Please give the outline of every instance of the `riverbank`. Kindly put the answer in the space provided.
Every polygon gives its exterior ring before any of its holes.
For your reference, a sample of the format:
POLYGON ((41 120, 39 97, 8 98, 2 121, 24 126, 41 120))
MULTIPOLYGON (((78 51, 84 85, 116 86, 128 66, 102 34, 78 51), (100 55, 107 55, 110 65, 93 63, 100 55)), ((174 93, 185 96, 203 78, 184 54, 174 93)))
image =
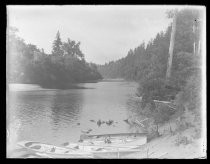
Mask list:
MULTIPOLYGON (((147 158, 152 159, 156 158, 161 159, 195 159, 193 158, 206 159, 206 142, 204 139, 205 137, 202 133, 201 135, 197 132, 198 126, 196 126, 196 122, 194 122, 195 126, 191 126, 183 130, 179 130, 179 126, 177 123, 181 121, 176 119, 166 123, 159 127, 160 136, 153 139, 144 145, 139 148, 139 152, 131 153, 120 153, 120 156, 116 153, 109 153, 101 155, 96 155, 95 158, 112 158, 135 159, 143 159, 147 158)), ((13 147, 13 149, 7 150, 7 158, 43 158, 43 156, 37 155, 31 152, 26 149, 19 147, 17 145, 13 147)), ((188 112, 188 122, 190 118, 190 114, 188 112)))
MULTIPOLYGON (((110 132, 112 130, 116 132, 113 127, 107 126, 97 127, 97 125, 91 122, 91 118, 95 120, 99 118, 106 120, 111 119, 118 121, 117 128, 117 132, 128 129, 132 129, 123 120, 129 117, 127 105, 121 107, 125 100, 130 100, 129 95, 133 95, 135 88, 129 83, 101 83, 100 85, 88 84, 83 86, 88 87, 93 87, 96 89, 90 90, 57 90, 56 93, 43 89, 38 86, 24 85, 19 86, 16 88, 27 90, 41 90, 38 92, 28 92, 21 92, 17 94, 18 98, 22 94, 22 101, 18 100, 13 103, 14 106, 11 111, 22 111, 21 114, 29 120, 22 121, 20 116, 16 118, 20 120, 22 124, 21 128, 24 129, 27 125, 30 130, 30 136, 28 131, 21 130, 17 135, 20 141, 25 140, 37 141, 45 143, 50 143, 58 146, 67 141, 74 142, 78 141, 78 137, 81 132, 80 129, 92 128, 94 132, 105 134, 110 132), (70 122, 73 115, 77 115, 69 112, 69 109, 74 109, 73 107, 79 107, 80 107, 81 103, 85 108, 81 109, 79 108, 75 108, 76 111, 80 110, 85 112, 84 113, 76 116, 80 116, 80 120, 74 122, 70 122), (68 126, 59 126, 65 129, 57 130, 57 123, 68 126), (56 139, 52 138, 52 133, 57 134, 56 139), (47 127, 54 127, 57 131, 50 131, 53 129, 47 127), (66 122, 66 116, 68 116, 69 122, 66 122), (44 105, 36 107, 35 104, 44 105), (27 109, 28 112, 23 111, 23 109, 27 109), (17 108, 21 104, 22 104, 21 108, 17 108), (77 125, 78 121, 82 124, 77 125), (34 111, 39 111, 38 113, 34 113, 34 111), (92 115, 88 116, 89 112, 92 115), (20 104, 14 105, 18 102, 20 104), (50 104, 46 107, 44 106, 50 104), (54 110, 59 108, 59 110, 54 110), (46 110, 39 110, 44 109, 46 110)), ((137 153, 120 153, 120 158, 147 158, 147 153, 149 154, 149 158, 155 158, 161 156, 160 158, 178 158, 182 158, 182 153, 186 155, 185 158, 193 158, 199 156, 199 152, 200 146, 198 137, 189 143, 186 143, 184 139, 189 135, 188 139, 196 133, 193 127, 189 127, 180 134, 175 130, 176 126, 175 121, 173 122, 167 123, 163 126, 159 127, 160 137, 153 138, 153 139, 141 148, 141 152, 137 153), (171 124, 174 134, 171 134, 169 128, 171 124), (177 138, 181 138, 179 144, 177 146, 177 138), (162 157, 162 153, 167 153, 162 157)), ((13 149, 8 151, 8 158, 40 158, 39 156, 35 156, 27 150, 14 146, 15 150, 13 149)), ((117 153, 108 155, 107 158, 117 158, 117 153)), ((136 111, 131 110, 130 114, 137 115, 136 111)), ((144 119, 139 117, 139 121, 144 119)), ((193 124, 195 124, 194 120, 192 119, 193 124)), ((146 127, 147 122, 144 122, 146 127)), ((136 106, 135 109, 139 109, 136 106)), ((189 119, 189 114, 187 114, 187 115, 189 119)), ((15 127, 16 130, 19 128, 15 127)), ((13 134, 15 131, 12 130, 13 134)))
MULTIPOLYGON (((84 83, 73 84, 65 85, 59 85, 55 86, 55 85, 48 86, 44 86, 37 84, 23 84, 15 83, 11 83, 9 84, 8 85, 8 89, 11 91, 28 91, 28 90, 32 91, 32 90, 36 91, 46 89, 50 89, 50 90, 54 89, 55 90, 59 89, 63 90, 68 89, 92 89, 92 88, 81 86, 79 85, 84 83)), ((97 83, 96 81, 95 83, 97 83)))
MULTIPOLYGON (((152 159, 156 158, 161 159, 195 159, 193 158, 205 159, 206 157, 206 149, 204 140, 201 138, 192 139, 189 143, 181 143, 183 142, 176 140, 184 137, 191 138, 194 134, 194 128, 192 127, 185 130, 180 133, 172 134, 169 131, 167 125, 160 127, 160 132, 161 136, 154 139, 140 148, 139 152, 126 154, 121 152, 119 157, 118 158, 117 154, 108 154, 104 156, 97 156, 94 158, 113 158, 134 159, 143 159, 148 158, 152 159)), ((36 155, 23 148, 15 147, 17 148, 6 157, 11 158, 43 158, 42 156, 36 155)), ((173 122, 172 125, 173 127, 173 122)))
MULTIPOLYGON (((202 158, 206 158, 205 149, 202 138, 196 139, 195 139, 190 143, 177 145, 177 139, 180 138, 180 133, 179 135, 178 133, 174 135, 170 134, 163 134, 159 137, 154 139, 153 140, 142 147, 142 151, 140 152, 127 155, 124 156, 124 158, 130 158, 139 159, 146 158, 171 159, 192 159, 197 158, 201 159, 202 158)), ((183 136, 190 136, 193 134, 190 131, 193 129, 189 129, 181 134, 183 136)))
POLYGON ((63 90, 68 89, 90 89, 85 87, 79 86, 76 84, 69 84, 67 85, 40 85, 42 88, 47 89, 59 89, 63 90))

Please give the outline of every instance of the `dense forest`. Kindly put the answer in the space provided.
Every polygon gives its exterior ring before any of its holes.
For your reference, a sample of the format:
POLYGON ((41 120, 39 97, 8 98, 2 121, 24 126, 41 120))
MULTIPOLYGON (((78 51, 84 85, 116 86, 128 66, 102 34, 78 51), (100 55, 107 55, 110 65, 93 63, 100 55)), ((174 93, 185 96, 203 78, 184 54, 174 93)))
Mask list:
POLYGON ((26 44, 23 39, 17 36, 18 29, 14 27, 9 27, 7 33, 7 79, 9 83, 27 83, 38 84, 44 87, 55 88, 64 88, 71 87, 73 83, 96 81, 102 78, 100 74, 97 70, 97 66, 92 63, 87 63, 85 60, 84 55, 80 49, 80 42, 76 42, 73 40, 68 39, 66 42, 62 42, 59 31, 57 32, 56 37, 53 43, 52 48, 52 54, 46 54, 43 49, 39 49, 36 45, 30 44, 26 44))
MULTIPOLYGON (((104 78, 123 78, 127 80, 131 80, 138 81, 141 85, 145 85, 155 80, 160 83, 164 83, 166 78, 166 73, 168 61, 169 53, 169 48, 171 33, 172 26, 171 25, 164 31, 162 31, 156 35, 156 37, 150 41, 146 46, 144 42, 133 50, 129 50, 127 56, 116 61, 112 61, 103 65, 98 65, 98 69, 101 74, 104 78)), ((173 60, 171 74, 170 78, 167 82, 171 85, 168 85, 177 91, 179 91, 186 86, 188 80, 194 76, 196 76, 199 80, 200 70, 200 51, 198 47, 200 32, 200 28, 198 23, 199 13, 198 11, 186 10, 182 10, 177 13, 177 18, 175 39, 175 43, 173 53, 173 60), (194 50, 194 43, 196 43, 195 46, 196 50, 194 50)), ((168 18, 170 18, 172 14, 167 13, 168 18)))
POLYGON ((200 116, 201 106, 201 38, 201 23, 200 23, 202 16, 198 10, 183 9, 177 12, 176 10, 167 12, 166 15, 168 19, 176 17, 176 30, 175 34, 173 54, 171 70, 171 74, 169 78, 166 78, 166 74, 168 66, 169 50, 172 27, 172 23, 166 30, 159 33, 146 45, 144 42, 134 49, 129 50, 127 56, 116 61, 112 61, 103 65, 98 65, 98 69, 104 78, 123 78, 127 80, 136 81, 140 84, 137 92, 137 96, 142 98, 142 102, 140 108, 137 107, 140 113, 154 119, 157 125, 169 120, 173 116, 183 116, 183 112, 189 111, 193 111, 195 115, 200 116), (176 111, 169 110, 162 106, 158 107, 154 102, 154 100, 169 101, 176 105, 176 111))

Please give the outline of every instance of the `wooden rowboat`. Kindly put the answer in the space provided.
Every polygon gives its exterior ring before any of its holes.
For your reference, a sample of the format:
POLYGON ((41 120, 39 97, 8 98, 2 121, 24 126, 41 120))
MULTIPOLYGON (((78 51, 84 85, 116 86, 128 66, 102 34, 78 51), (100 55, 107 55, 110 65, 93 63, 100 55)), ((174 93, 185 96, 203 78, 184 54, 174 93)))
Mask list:
POLYGON ((88 139, 89 138, 105 138, 106 137, 117 138, 121 137, 119 138, 126 137, 139 137, 146 136, 147 135, 146 131, 145 133, 122 133, 108 134, 98 134, 90 135, 86 135, 88 139))
POLYGON ((147 143, 147 137, 146 133, 116 133, 118 134, 114 134, 92 135, 84 135, 86 136, 85 140, 83 137, 83 142, 73 143, 68 143, 67 145, 63 146, 56 146, 54 145, 37 142, 29 141, 23 141, 18 143, 18 145, 36 153, 42 154, 42 155, 46 157, 48 156, 54 158, 93 158, 94 153, 95 154, 112 153, 129 152, 133 152, 140 151, 135 148, 139 148, 142 144, 143 145, 147 143), (108 137, 110 141, 110 143, 106 143, 105 141, 108 137))
POLYGON ((108 138, 111 142, 110 142, 111 144, 109 145, 113 145, 120 144, 125 145, 125 143, 133 143, 131 142, 137 140, 139 141, 138 145, 142 145, 146 143, 147 141, 147 133, 119 133, 115 134, 111 134, 89 135, 84 135, 84 134, 80 136, 80 140, 84 143, 94 143, 94 145, 100 145, 100 144, 104 145, 106 139, 108 138))
POLYGON ((76 158, 74 157, 83 158, 91 158, 94 156, 89 152, 85 151, 78 149, 79 150, 64 147, 60 147, 48 144, 38 142, 28 141, 21 141, 23 142, 19 142, 18 145, 29 150, 35 152, 33 153, 45 154, 45 156, 53 157, 58 158, 58 157, 69 158, 76 158))
POLYGON ((110 142, 109 143, 105 142, 105 135, 100 135, 100 137, 95 139, 95 136, 99 136, 97 135, 90 135, 94 137, 90 137, 86 139, 85 138, 82 142, 76 143, 69 143, 66 145, 65 146, 72 149, 76 149, 74 148, 80 149, 86 151, 92 151, 90 152, 97 151, 97 153, 99 149, 102 151, 115 151, 115 150, 119 151, 123 151, 137 148, 147 143, 147 136, 142 134, 137 137, 130 136, 130 137, 125 135, 120 137, 119 135, 111 135, 113 136, 109 138, 110 142))
POLYGON ((87 151, 92 153, 96 151, 97 152, 118 151, 123 151, 136 148, 140 147, 137 145, 113 145, 97 144, 93 144, 87 143, 79 144, 71 143, 67 146, 65 147, 70 148, 77 149, 87 151))

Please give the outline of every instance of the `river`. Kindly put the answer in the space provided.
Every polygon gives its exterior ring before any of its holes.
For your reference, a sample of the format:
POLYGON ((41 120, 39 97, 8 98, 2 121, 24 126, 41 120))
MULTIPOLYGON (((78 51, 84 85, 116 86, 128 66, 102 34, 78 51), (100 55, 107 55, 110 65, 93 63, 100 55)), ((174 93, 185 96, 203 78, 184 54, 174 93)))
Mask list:
POLYGON ((44 89, 37 85, 29 84, 10 84, 9 87, 7 107, 9 112, 9 116, 7 120, 10 126, 10 133, 15 131, 16 141, 30 140, 48 143, 58 145, 68 141, 75 142, 79 140, 79 136, 83 133, 81 131, 89 128, 93 129, 90 134, 96 134, 126 132, 133 132, 133 129, 127 124, 123 120, 129 117, 131 113, 127 103, 136 93, 137 83, 133 82, 128 82, 121 80, 114 81, 103 81, 96 83, 89 83, 77 84, 88 89, 70 89, 66 90, 54 89, 44 89), (110 119, 115 121, 113 125, 110 126, 106 124, 99 126, 94 122, 89 121, 92 120, 98 120, 100 119, 106 121, 110 119))

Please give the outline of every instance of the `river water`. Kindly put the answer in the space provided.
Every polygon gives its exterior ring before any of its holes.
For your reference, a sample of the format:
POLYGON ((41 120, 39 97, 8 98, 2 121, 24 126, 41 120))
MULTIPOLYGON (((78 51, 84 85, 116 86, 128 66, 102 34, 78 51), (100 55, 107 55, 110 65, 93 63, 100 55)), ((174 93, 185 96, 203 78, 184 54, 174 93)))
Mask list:
POLYGON ((68 141, 74 142, 79 140, 79 136, 83 133, 80 131, 90 128, 93 130, 89 134, 117 133, 126 132, 133 132, 133 129, 127 124, 123 120, 129 117, 132 112, 130 110, 127 103, 135 94, 137 86, 137 83, 117 80, 118 81, 103 81, 96 83, 90 83, 78 84, 88 89, 72 89, 66 90, 48 89, 44 89, 37 85, 27 84, 10 84, 9 87, 7 109, 9 115, 7 121, 10 126, 10 136, 15 130, 16 141, 30 140, 48 143, 58 145, 68 141), (89 121, 92 120, 98 120, 100 119, 106 121, 110 119, 115 121, 113 125, 110 126, 106 124, 99 126, 94 122, 89 121))

